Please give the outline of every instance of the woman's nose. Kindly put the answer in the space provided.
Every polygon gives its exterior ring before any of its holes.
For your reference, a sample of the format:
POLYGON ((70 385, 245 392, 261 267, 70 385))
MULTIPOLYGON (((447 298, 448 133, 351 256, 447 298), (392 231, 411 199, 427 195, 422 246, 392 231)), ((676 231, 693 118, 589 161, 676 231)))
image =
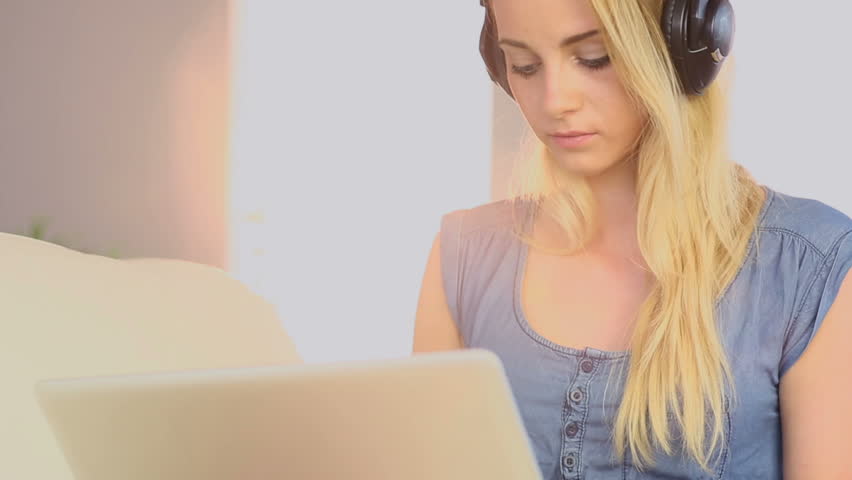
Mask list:
POLYGON ((580 80, 571 65, 566 63, 550 69, 546 73, 544 97, 544 106, 547 114, 554 118, 558 118, 568 112, 576 111, 582 108, 583 104, 583 94, 580 80))

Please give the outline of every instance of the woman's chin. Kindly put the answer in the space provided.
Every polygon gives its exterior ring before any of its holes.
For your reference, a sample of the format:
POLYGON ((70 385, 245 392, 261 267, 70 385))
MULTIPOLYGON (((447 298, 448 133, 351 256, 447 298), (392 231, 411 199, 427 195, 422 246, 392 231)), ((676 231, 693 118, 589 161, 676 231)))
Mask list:
POLYGON ((555 166, 565 173, 570 175, 588 178, 597 177, 623 170, 631 162, 625 162, 626 157, 622 157, 620 161, 618 160, 619 156, 603 154, 599 151, 595 152, 591 151, 581 152, 561 152, 557 151, 554 153, 551 149, 551 157, 555 163, 555 166))
POLYGON ((603 161, 598 157, 586 154, 574 154, 572 155, 563 155, 555 159, 558 167, 566 173, 574 176, 589 177, 595 177, 603 174, 610 170, 613 165, 612 162, 603 161))

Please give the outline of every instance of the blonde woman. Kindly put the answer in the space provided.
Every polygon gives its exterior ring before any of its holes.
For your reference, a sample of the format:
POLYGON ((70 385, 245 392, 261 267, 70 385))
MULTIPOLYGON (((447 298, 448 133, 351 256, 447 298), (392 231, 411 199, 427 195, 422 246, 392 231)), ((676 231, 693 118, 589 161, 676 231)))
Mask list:
POLYGON ((726 0, 487 0, 481 50, 492 78, 515 100, 534 134, 532 154, 518 172, 515 192, 508 199, 444 214, 428 260, 416 315, 414 352, 481 347, 495 352, 503 362, 544 479, 852 479, 852 280, 845 281, 852 262, 852 219, 820 201, 789 196, 759 184, 727 155, 725 65, 733 37, 733 12, 726 0))

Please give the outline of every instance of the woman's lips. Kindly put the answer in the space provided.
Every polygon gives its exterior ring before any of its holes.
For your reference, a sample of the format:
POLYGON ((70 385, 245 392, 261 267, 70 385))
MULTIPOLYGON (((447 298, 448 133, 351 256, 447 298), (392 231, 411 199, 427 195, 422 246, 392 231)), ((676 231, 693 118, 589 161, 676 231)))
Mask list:
POLYGON ((572 133, 568 135, 551 135, 551 137, 556 144, 564 148, 576 148, 585 145, 595 138, 596 138, 597 133, 584 133, 576 134, 572 133))

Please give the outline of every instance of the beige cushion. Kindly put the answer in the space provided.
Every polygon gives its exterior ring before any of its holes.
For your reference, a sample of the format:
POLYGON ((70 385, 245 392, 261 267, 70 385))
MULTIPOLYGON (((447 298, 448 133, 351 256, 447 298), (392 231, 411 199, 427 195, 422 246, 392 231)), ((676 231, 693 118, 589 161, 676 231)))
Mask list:
POLYGON ((71 479, 70 472, 34 397, 33 386, 39 379, 204 368, 219 368, 300 363, 300 359, 271 305, 219 269, 177 260, 151 259, 120 260, 80 253, 60 246, 20 236, 0 233, 0 380, 0 479, 71 479))

